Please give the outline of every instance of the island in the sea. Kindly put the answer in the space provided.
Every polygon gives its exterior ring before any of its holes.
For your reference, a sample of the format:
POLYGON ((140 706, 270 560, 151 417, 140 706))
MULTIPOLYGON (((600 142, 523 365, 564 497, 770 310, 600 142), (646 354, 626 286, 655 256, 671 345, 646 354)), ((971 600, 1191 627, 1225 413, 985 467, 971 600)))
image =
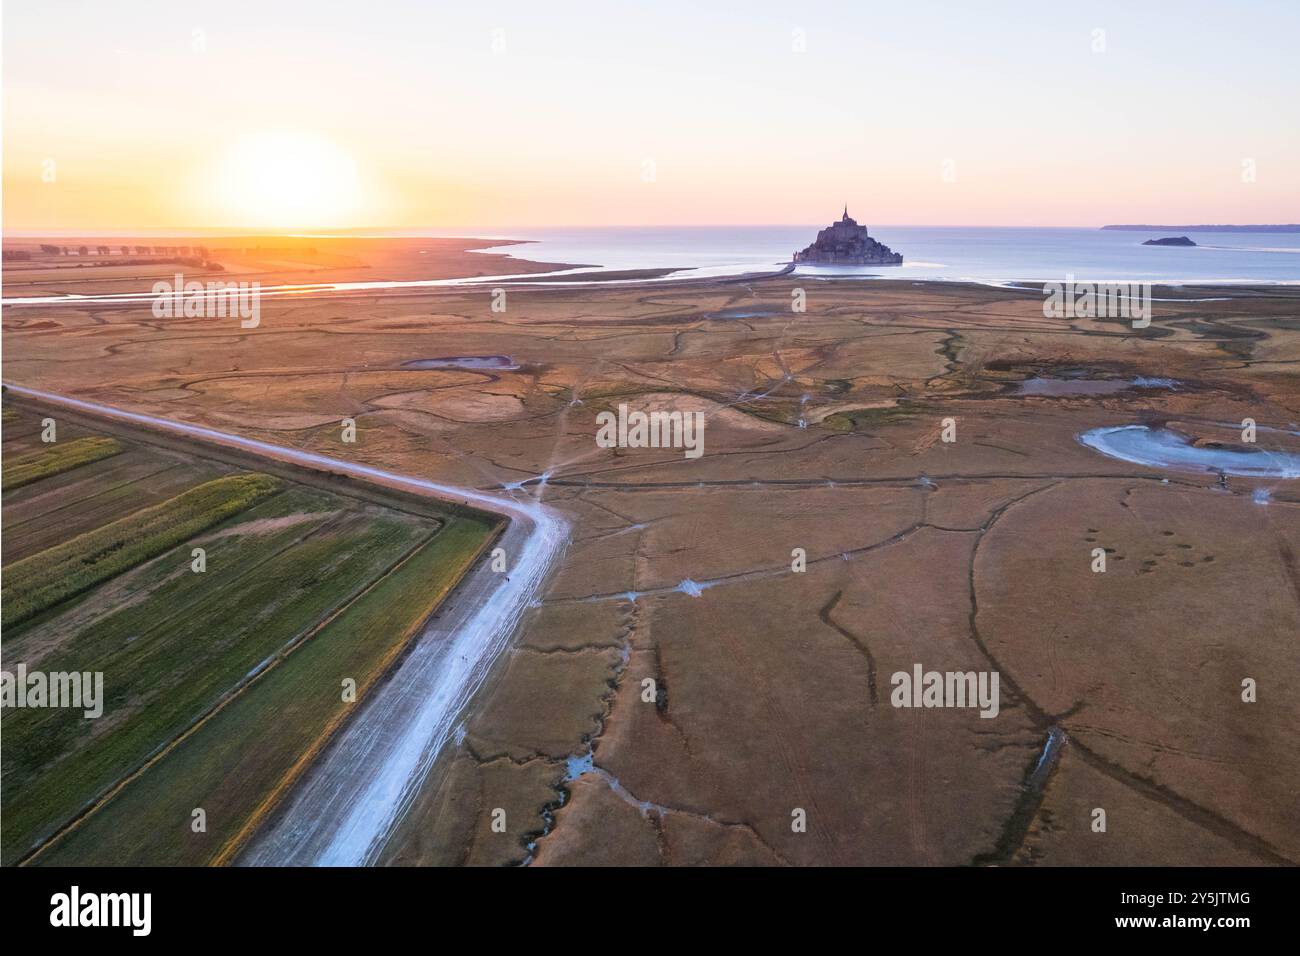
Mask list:
POLYGON ((1177 237, 1167 237, 1156 239, 1150 239, 1143 242, 1142 245, 1149 246, 1175 246, 1190 247, 1198 245, 1187 236, 1179 236, 1177 237))
POLYGON ((902 264, 904 257, 869 236, 866 227, 860 225, 848 215, 846 205, 842 218, 819 232, 814 243, 802 250, 794 253, 793 262, 832 265, 874 265, 897 266, 902 264))

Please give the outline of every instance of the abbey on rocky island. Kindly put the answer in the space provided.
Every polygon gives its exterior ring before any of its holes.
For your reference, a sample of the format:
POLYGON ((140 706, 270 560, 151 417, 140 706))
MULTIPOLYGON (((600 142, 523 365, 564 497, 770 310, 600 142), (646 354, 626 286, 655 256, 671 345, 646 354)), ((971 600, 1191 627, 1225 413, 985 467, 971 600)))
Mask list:
POLYGON ((894 252, 888 247, 869 237, 867 229, 849 216, 846 205, 842 218, 819 232, 814 243, 802 250, 794 253, 793 262, 834 265, 876 265, 897 266, 902 264, 903 256, 894 252))

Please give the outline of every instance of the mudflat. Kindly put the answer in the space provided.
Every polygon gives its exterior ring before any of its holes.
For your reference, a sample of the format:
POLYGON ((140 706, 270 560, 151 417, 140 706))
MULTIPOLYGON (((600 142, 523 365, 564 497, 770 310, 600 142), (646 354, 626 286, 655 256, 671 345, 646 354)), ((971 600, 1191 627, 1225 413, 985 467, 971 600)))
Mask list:
POLYGON ((604 863, 903 864, 1271 864, 1300 861, 1300 705, 1291 691, 1300 621, 1300 488, 1295 480, 1146 466, 1103 455, 1079 440, 1088 430, 1129 424, 1174 429, 1198 446, 1290 455, 1300 452, 1300 293, 1293 289, 1159 290, 1149 328, 1114 319, 1044 317, 1042 294, 1031 289, 787 276, 763 280, 509 287, 501 310, 487 288, 264 301, 258 329, 222 319, 155 319, 147 307, 89 303, 4 310, 5 380, 454 483, 542 499, 569 517, 574 534, 545 595, 466 713, 458 744, 442 756, 384 854, 394 864, 604 863), (597 415, 619 408, 703 413, 705 451, 597 445, 597 415), (894 707, 892 676, 918 665, 940 672, 998 672, 1000 709, 894 707), (1031 379, 1120 383, 1112 387, 1021 387, 1031 379), (341 419, 357 421, 357 442, 342 443, 341 419))

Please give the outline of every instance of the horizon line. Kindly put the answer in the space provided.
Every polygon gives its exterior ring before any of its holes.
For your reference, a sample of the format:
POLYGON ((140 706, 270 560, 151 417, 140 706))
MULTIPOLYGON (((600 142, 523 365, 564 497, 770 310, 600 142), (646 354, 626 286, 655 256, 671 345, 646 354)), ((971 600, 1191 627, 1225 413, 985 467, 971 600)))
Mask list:
MULTIPOLYGON (((290 226, 262 227, 249 226, 123 227, 79 229, 45 227, 0 230, 3 240, 68 237, 103 238, 125 238, 205 236, 275 236, 293 238, 385 239, 428 238, 509 239, 499 233, 546 229, 668 229, 751 228, 822 228, 818 223, 720 223, 632 223, 517 225, 481 225, 464 227, 420 226, 364 226, 307 228, 290 226)), ((1205 228, 1212 225, 1238 229, 1254 226, 1272 229, 1289 226, 1300 228, 1300 223, 1290 222, 1260 223, 1188 223, 1179 224, 1107 223, 1099 225, 1070 224, 1066 225, 962 223, 877 223, 872 228, 989 229, 1047 229, 1102 230, 1109 227, 1152 228, 1205 228)))

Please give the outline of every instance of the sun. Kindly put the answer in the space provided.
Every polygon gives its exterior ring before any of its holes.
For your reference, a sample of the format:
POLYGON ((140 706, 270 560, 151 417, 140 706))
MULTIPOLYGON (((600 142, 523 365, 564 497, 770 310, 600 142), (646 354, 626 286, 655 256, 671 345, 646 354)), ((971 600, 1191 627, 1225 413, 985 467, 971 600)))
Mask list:
POLYGON ((246 134, 227 147, 216 161, 212 197, 232 224, 267 227, 310 227, 350 225, 361 204, 361 185, 355 161, 346 151, 325 137, 306 132, 268 131, 246 134))

